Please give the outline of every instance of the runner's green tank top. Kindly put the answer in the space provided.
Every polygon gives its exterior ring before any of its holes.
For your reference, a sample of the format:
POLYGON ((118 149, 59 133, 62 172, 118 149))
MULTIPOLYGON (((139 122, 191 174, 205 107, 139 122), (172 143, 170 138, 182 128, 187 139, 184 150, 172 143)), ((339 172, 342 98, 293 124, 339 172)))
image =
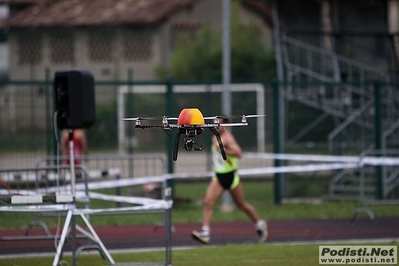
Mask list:
POLYGON ((232 156, 226 154, 227 159, 223 161, 223 159, 220 152, 217 148, 212 145, 212 155, 214 167, 215 172, 218 173, 222 174, 234 171, 238 168, 238 158, 233 156, 232 156))

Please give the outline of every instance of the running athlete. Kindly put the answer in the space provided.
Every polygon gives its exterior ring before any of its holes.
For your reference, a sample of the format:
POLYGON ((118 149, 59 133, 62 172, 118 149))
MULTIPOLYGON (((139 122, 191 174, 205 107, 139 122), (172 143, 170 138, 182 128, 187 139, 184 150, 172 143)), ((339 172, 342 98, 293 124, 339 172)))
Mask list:
MULTIPOLYGON (((260 220, 254 207, 245 200, 242 184, 237 173, 238 165, 238 161, 242 156, 242 152, 241 148, 231 133, 227 131, 225 127, 217 127, 216 129, 220 135, 227 158, 226 161, 221 157, 219 147, 215 135, 212 140, 212 151, 215 174, 212 178, 209 184, 203 199, 204 208, 203 209, 203 218, 201 231, 193 231, 191 236, 195 239, 205 244, 210 244, 210 225, 213 213, 213 206, 225 190, 229 191, 237 207, 247 215, 255 225, 255 229, 258 237, 256 242, 260 243, 265 241, 267 237, 267 225, 264 220, 260 220)), ((221 119, 221 123, 228 123, 228 119, 221 119)))

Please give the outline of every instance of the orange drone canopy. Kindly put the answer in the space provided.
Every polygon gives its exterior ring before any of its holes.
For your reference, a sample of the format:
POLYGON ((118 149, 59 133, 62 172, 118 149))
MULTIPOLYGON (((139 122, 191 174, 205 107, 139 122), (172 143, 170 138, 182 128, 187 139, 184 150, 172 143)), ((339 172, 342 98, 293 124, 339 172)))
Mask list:
POLYGON ((200 110, 196 108, 186 108, 182 110, 179 115, 177 124, 180 125, 200 125, 205 124, 203 116, 200 110))

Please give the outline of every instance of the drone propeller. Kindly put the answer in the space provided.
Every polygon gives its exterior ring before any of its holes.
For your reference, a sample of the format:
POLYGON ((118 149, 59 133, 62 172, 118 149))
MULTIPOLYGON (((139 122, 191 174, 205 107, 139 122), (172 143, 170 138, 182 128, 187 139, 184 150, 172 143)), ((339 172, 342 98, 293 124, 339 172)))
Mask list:
POLYGON ((171 120, 176 120, 179 118, 164 116, 160 116, 162 117, 143 117, 127 118, 122 119, 125 121, 130 121, 147 120, 164 120, 162 119, 171 120))
POLYGON ((205 117, 203 118, 207 120, 214 119, 219 119, 228 118, 226 119, 233 118, 247 118, 262 117, 266 115, 235 115, 227 116, 221 115, 219 116, 213 116, 209 117, 205 117))
POLYGON ((171 138, 171 136, 166 130, 172 129, 169 123, 169 120, 177 120, 177 118, 171 117, 163 116, 161 117, 144 117, 128 118, 124 118, 125 121, 135 121, 135 128, 139 128, 143 129, 148 128, 162 128, 171 138), (162 121, 162 125, 142 125, 141 122, 143 120, 160 120, 162 121))
POLYGON ((246 118, 250 118, 259 117, 263 117, 266 115, 245 115, 246 118))

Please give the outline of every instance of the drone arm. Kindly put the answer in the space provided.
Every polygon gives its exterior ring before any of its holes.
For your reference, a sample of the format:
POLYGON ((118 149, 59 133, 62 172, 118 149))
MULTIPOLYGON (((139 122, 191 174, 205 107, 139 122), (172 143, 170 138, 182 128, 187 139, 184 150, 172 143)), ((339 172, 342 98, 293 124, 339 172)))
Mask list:
POLYGON ((215 135, 218 142, 221 153, 223 159, 225 160, 227 159, 225 151, 223 145, 220 135, 215 128, 211 127, 209 127, 209 128, 214 135, 215 135))

